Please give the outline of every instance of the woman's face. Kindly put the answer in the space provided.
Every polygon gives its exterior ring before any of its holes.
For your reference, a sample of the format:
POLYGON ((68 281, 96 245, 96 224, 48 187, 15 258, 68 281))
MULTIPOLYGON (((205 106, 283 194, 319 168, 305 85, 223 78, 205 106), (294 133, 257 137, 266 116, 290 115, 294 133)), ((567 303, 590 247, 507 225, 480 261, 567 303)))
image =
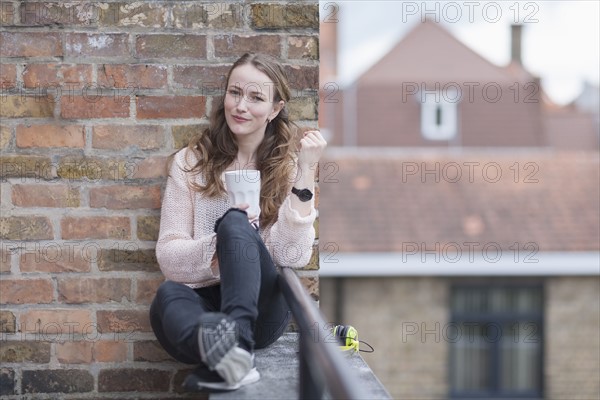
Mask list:
POLYGON ((265 131, 268 120, 272 120, 283 106, 283 101, 274 104, 275 89, 274 84, 268 76, 249 63, 237 67, 233 70, 230 76, 224 102, 224 108, 226 121, 231 131, 236 135, 247 135, 263 136, 265 131))

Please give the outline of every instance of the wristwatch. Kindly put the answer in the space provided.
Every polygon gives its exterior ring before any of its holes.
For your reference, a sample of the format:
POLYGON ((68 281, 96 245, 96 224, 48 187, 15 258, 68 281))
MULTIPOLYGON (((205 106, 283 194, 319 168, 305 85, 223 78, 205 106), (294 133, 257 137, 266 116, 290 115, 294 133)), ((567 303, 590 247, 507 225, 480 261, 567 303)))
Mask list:
POLYGON ((300 201, 305 202, 307 202, 311 200, 313 196, 313 193, 308 189, 296 189, 298 188, 293 187, 291 191, 294 194, 298 197, 300 201))

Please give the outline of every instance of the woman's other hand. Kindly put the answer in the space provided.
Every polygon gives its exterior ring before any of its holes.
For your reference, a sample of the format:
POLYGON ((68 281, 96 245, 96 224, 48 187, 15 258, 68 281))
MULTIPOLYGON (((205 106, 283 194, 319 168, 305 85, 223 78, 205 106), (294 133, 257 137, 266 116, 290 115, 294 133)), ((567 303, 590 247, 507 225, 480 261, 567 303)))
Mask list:
POLYGON ((311 169, 316 168, 316 165, 319 161, 327 145, 327 143, 321 134, 318 130, 304 131, 304 136, 300 142, 300 148, 298 156, 298 165, 302 170, 307 168, 311 169))

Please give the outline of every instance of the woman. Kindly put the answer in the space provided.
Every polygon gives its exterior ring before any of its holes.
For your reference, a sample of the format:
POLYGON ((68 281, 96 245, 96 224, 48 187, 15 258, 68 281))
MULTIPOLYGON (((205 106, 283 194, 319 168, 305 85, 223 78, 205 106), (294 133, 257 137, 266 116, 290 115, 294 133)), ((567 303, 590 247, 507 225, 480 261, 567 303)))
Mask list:
POLYGON ((312 198, 315 168, 327 143, 318 131, 306 132, 296 147, 286 108, 290 91, 283 69, 275 60, 259 54, 246 54, 234 63, 228 75, 225 97, 214 104, 209 127, 186 148, 176 153, 171 164, 163 200, 159 237, 156 248, 157 258, 166 280, 159 288, 150 310, 151 323, 157 339, 169 354, 179 361, 199 365, 183 383, 188 390, 220 389, 233 390, 258 380, 260 376, 254 365, 253 349, 269 346, 281 336, 290 318, 289 309, 279 289, 276 266, 302 267, 309 262, 315 235, 313 225, 316 214, 312 198), (258 216, 246 214, 247 204, 230 205, 223 183, 223 172, 238 169, 256 169, 261 171, 261 191, 259 224, 251 224, 258 216))

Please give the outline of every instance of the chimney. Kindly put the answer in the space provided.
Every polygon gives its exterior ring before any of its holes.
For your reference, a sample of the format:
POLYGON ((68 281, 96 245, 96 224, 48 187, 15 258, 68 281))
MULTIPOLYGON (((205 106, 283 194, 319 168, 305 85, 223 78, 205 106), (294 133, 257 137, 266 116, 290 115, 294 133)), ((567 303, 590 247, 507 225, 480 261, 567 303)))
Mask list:
POLYGON ((522 37, 522 25, 513 24, 511 27, 511 62, 515 62, 522 65, 521 51, 522 37))

